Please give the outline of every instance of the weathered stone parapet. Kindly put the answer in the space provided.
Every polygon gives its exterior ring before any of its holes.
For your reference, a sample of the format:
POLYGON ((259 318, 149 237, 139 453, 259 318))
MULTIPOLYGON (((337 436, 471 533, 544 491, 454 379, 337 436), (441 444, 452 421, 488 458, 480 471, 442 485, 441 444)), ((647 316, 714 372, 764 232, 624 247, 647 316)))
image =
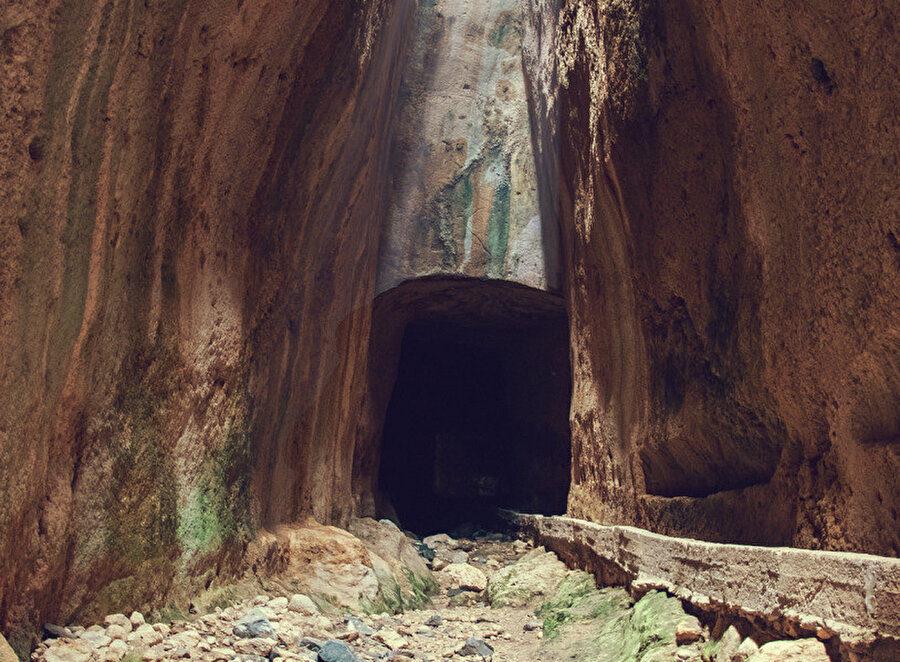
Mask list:
POLYGON ((568 563, 593 571, 602 584, 623 584, 639 595, 653 589, 665 590, 703 611, 723 613, 748 619, 787 636, 815 635, 828 640, 835 636, 841 650, 855 655, 888 648, 893 651, 900 647, 900 559, 863 554, 715 543, 665 536, 630 526, 608 526, 571 518, 516 514, 511 517, 524 533, 555 552, 568 563))

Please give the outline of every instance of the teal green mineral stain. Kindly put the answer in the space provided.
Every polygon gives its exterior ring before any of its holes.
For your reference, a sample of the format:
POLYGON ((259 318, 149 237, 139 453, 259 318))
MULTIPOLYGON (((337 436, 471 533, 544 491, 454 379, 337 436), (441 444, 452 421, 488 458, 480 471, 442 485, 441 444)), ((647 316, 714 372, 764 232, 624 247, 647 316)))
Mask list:
POLYGON ((509 239, 510 207, 510 187, 508 181, 499 182, 495 190, 493 203, 489 214, 488 225, 488 240, 489 262, 488 275, 494 277, 502 276, 505 262, 509 239))

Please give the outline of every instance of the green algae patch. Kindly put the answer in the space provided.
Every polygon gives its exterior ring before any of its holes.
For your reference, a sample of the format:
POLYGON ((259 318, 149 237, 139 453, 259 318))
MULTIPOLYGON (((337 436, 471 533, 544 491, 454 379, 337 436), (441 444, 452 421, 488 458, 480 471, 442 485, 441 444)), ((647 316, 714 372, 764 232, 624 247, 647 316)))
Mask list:
POLYGON ((361 605, 363 612, 369 615, 380 613, 398 614, 410 610, 420 609, 432 604, 431 596, 437 593, 439 588, 433 577, 418 575, 410 569, 405 570, 406 578, 410 588, 405 591, 392 572, 376 568, 375 570, 379 585, 378 597, 371 601, 363 601, 361 605))
POLYGON ((589 659, 595 662, 661 662, 673 659, 677 648, 675 637, 676 626, 685 616, 680 600, 659 592, 652 591, 633 605, 627 592, 620 588, 595 589, 593 577, 586 572, 572 571, 552 598, 536 612, 544 619, 544 636, 547 647, 574 659, 589 659))
POLYGON ((601 615, 628 609, 629 600, 626 592, 616 589, 596 589, 593 575, 576 569, 568 574, 551 600, 544 604, 536 613, 543 618, 544 638, 549 639, 559 636, 564 625, 568 623, 595 618, 601 615))
POLYGON ((228 424, 217 447, 210 454, 196 486, 191 490, 187 505, 181 510, 178 538, 188 556, 222 546, 233 546, 249 540, 253 534, 251 503, 251 485, 253 449, 252 427, 247 418, 237 417, 228 424))

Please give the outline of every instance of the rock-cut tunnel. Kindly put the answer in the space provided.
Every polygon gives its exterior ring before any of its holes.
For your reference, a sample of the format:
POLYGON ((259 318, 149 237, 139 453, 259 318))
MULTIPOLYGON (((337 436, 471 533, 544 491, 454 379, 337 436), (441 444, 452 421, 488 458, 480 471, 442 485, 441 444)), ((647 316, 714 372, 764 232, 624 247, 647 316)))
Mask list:
POLYGON ((560 297, 506 281, 428 279, 410 282, 384 294, 376 304, 374 337, 396 370, 380 437, 380 465, 376 477, 382 505, 380 515, 396 518, 402 526, 422 535, 462 527, 489 528, 495 525, 497 507, 552 514, 565 513, 570 476, 570 440, 568 417, 571 384, 566 314, 560 297))

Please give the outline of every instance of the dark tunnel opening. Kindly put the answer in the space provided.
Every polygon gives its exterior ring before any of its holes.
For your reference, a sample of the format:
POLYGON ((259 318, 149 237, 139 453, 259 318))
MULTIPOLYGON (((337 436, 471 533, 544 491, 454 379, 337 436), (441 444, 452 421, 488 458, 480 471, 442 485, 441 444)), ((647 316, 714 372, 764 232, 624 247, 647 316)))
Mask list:
POLYGON ((389 499, 400 525, 421 535, 475 529, 496 530, 501 526, 496 515, 498 507, 545 514, 564 514, 570 479, 570 438, 568 420, 571 385, 566 317, 561 308, 534 312, 503 312, 503 305, 483 317, 476 308, 461 316, 458 305, 451 317, 437 313, 417 315, 404 329, 397 374, 382 433, 379 488, 389 499))

